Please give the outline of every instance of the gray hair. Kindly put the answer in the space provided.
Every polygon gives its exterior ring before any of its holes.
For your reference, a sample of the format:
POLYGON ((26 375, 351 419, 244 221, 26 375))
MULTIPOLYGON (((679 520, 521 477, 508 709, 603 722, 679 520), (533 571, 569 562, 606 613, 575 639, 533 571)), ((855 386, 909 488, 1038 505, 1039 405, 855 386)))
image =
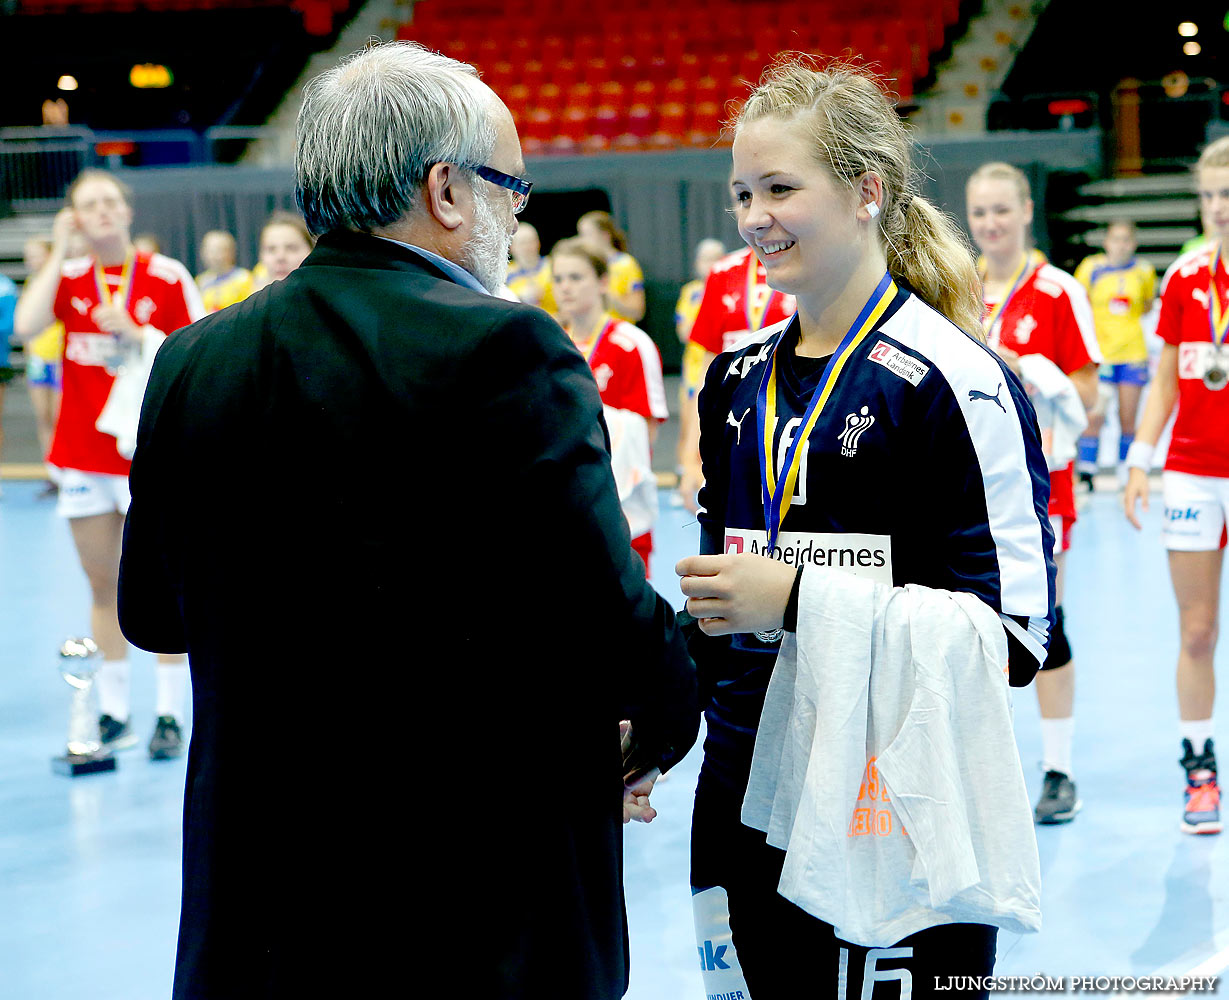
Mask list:
POLYGON ((336 230, 368 231, 394 223, 412 210, 433 164, 483 164, 491 157, 496 139, 491 98, 479 84, 475 68, 410 42, 372 44, 308 83, 298 117, 296 159, 296 201, 310 231, 316 235, 336 230))

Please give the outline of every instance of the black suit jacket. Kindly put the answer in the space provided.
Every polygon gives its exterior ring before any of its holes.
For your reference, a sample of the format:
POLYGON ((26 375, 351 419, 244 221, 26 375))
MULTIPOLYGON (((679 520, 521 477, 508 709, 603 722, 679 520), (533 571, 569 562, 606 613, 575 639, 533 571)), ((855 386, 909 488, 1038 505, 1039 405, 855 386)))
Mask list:
POLYGON ((445 974, 461 995, 477 997, 615 997, 627 989, 627 936, 622 894, 619 719, 629 718, 666 767, 690 749, 698 727, 694 672, 669 608, 649 586, 631 546, 611 473, 598 393, 585 361, 545 313, 464 289, 411 251, 366 235, 328 235, 291 277, 170 337, 156 359, 142 413, 120 579, 120 619, 128 639, 147 650, 190 653, 195 714, 185 800, 183 899, 174 998, 413 996, 426 975, 445 974))

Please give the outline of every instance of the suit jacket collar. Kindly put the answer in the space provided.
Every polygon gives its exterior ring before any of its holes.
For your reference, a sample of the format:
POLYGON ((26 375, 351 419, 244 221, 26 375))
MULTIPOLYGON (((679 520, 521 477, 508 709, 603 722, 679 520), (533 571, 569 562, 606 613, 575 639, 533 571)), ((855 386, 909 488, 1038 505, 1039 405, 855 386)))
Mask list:
POLYGON ((334 231, 321 236, 312 251, 301 266, 313 266, 318 265, 408 271, 458 284, 438 267, 417 253, 396 243, 367 234, 349 231, 334 231))

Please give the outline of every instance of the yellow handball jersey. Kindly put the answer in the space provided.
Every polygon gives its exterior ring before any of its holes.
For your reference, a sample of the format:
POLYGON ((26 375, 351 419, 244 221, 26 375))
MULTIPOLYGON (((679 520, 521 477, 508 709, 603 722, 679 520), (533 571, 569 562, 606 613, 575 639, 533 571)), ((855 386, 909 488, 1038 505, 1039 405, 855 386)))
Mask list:
POLYGON ((553 297, 550 264, 549 259, 543 259, 536 268, 510 271, 506 283, 508 288, 520 301, 537 305, 553 316, 557 311, 557 304, 553 297))
POLYGON ((61 362, 65 347, 65 328, 62 322, 56 321, 30 340, 26 346, 26 350, 28 354, 48 364, 61 362))
POLYGON ((1156 293, 1156 274, 1152 264, 1137 258, 1120 267, 1111 266, 1104 254, 1094 254, 1080 263, 1075 272, 1075 277, 1088 291, 1093 308, 1096 336, 1106 364, 1143 362, 1148 358, 1141 318, 1148 310, 1156 293))
POLYGON ((220 275, 215 272, 207 271, 197 276, 196 280, 206 312, 212 313, 241 301, 251 294, 254 289, 253 274, 244 268, 236 268, 225 275, 220 275))
POLYGON ((704 372, 704 360, 705 350, 701 345, 689 339, 690 330, 694 324, 702 300, 706 282, 698 278, 685 284, 681 289, 675 308, 676 331, 683 342, 684 348, 681 364, 684 388, 693 391, 697 389, 704 372))
POLYGON ((640 266, 634 257, 627 253, 621 253, 609 262, 608 274, 611 297, 609 312, 617 318, 632 322, 639 322, 619 312, 617 304, 612 301, 614 296, 622 297, 635 290, 644 290, 644 276, 640 266))

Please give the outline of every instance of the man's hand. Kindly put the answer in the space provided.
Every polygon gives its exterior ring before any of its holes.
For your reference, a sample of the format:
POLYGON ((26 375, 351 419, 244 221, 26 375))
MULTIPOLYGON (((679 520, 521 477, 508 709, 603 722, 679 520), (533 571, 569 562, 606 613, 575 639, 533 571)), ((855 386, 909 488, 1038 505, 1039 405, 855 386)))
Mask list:
POLYGON ((660 770, 654 769, 633 785, 625 788, 623 799, 623 823, 626 824, 633 820, 644 823, 649 823, 656 817, 657 812, 649 803, 649 797, 656 780, 660 775, 660 770))
POLYGON ((684 507, 692 514, 697 513, 699 508, 698 499, 698 491, 704 484, 703 475, 699 469, 688 466, 682 470, 678 487, 678 492, 684 507))
POLYGON ((682 592, 689 598, 686 605, 687 611, 698 619, 702 631, 711 636, 768 630, 781 626, 797 570, 786 563, 759 555, 739 553, 727 555, 693 556, 681 560, 676 566, 682 592))

